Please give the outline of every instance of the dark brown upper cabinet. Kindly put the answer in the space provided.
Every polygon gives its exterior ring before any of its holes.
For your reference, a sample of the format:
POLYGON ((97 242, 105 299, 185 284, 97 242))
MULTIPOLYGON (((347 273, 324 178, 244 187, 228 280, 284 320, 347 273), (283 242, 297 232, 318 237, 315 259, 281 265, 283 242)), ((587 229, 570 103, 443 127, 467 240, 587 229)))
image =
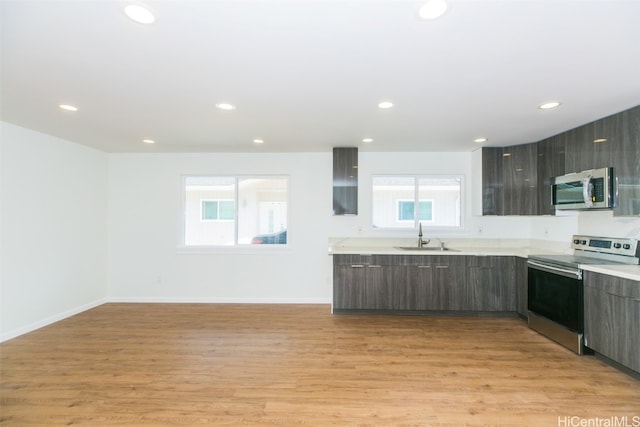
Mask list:
POLYGON ((504 173, 504 215, 534 215, 538 214, 537 207, 537 143, 530 143, 521 145, 512 146, 504 149, 502 158, 504 173))
POLYGON ((537 145, 533 144, 505 147, 486 147, 482 149, 483 198, 483 215, 533 215, 537 214, 537 145))
POLYGON ((564 133, 566 140, 566 156, 565 167, 567 173, 606 167, 613 167, 616 180, 616 206, 614 210, 614 215, 619 216, 640 215, 640 105, 628 110, 600 119, 564 133))
POLYGON ((618 192, 617 204, 614 210, 614 215, 622 216, 635 215, 640 215, 640 105, 620 114, 621 116, 621 131, 619 135, 620 139, 616 146, 613 161, 614 171, 616 175, 618 192))
POLYGON ((358 151, 357 147, 335 147, 333 150, 333 215, 357 215, 358 211, 358 151))
POLYGON ((597 168, 613 167, 616 178, 617 198, 613 213, 617 216, 633 216, 640 215, 640 105, 630 109, 595 121, 535 143, 507 147, 482 149, 483 205, 483 215, 541 215, 554 214, 554 209, 551 205, 551 179, 555 176, 597 168))
POLYGON ((565 144, 566 136, 561 134, 546 139, 537 143, 537 211, 538 215, 555 215, 555 209, 552 204, 551 195, 551 181, 553 177, 565 174, 565 144))
POLYGON ((482 215, 504 215, 504 191, 503 168, 502 156, 503 152, 503 148, 499 147, 482 147, 482 215))

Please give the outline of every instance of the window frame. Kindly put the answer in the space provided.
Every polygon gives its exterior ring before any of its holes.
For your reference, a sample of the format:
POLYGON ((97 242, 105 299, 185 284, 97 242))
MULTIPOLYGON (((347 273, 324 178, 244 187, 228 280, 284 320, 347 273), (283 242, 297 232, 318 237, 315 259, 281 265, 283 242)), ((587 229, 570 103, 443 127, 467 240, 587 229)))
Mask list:
POLYGON ((232 252, 245 251, 249 252, 258 251, 278 251, 289 250, 291 243, 290 231, 289 229, 291 183, 290 175, 282 174, 240 174, 236 175, 224 174, 182 174, 181 179, 181 199, 180 232, 178 248, 181 253, 220 252, 228 251, 232 252), (262 244, 238 243, 239 233, 239 213, 238 215, 239 205, 240 181, 253 179, 284 179, 286 183, 286 221, 287 239, 285 244, 262 244), (234 222, 233 239, 234 243, 230 245, 220 244, 187 244, 187 183, 190 178, 218 178, 234 180, 234 199, 199 198, 199 209, 202 210, 202 200, 209 200, 213 201, 226 200, 234 202, 234 218, 227 220, 202 220, 202 211, 199 212, 199 222, 234 222))
POLYGON ((395 231, 399 232, 409 230, 417 230, 420 223, 425 227, 434 231, 443 232, 465 232, 465 178, 464 174, 371 174, 371 225, 372 229, 382 231, 395 231), (374 222, 375 215, 374 211, 375 207, 375 203, 373 203, 375 186, 374 182, 376 178, 409 178, 413 179, 414 190, 413 188, 414 199, 400 198, 396 200, 398 202, 403 201, 414 202, 414 220, 400 220, 398 211, 399 203, 396 203, 395 222, 405 226, 392 227, 394 226, 377 226, 374 222), (420 187, 420 179, 450 179, 459 181, 459 203, 456 207, 459 213, 459 225, 446 225, 442 226, 434 225, 436 222, 435 201, 433 198, 425 199, 419 199, 420 187), (432 208, 432 220, 420 220, 418 211, 416 207, 423 201, 430 201, 432 208), (413 227, 406 226, 413 221, 413 227))

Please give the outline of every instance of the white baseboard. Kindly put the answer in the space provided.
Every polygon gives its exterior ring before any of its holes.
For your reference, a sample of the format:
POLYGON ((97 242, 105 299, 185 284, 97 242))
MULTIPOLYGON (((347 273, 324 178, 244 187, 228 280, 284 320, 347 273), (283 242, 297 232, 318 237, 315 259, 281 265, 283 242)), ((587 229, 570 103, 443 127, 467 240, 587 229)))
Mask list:
POLYGON ((3 342, 46 326, 56 322, 96 307, 108 302, 107 298, 104 298, 85 304, 63 312, 53 315, 41 320, 5 333, 0 336, 0 342, 3 342))
POLYGON ((108 302, 119 303, 207 303, 230 304, 332 304, 331 298, 239 298, 183 297, 114 297, 108 299, 108 302))

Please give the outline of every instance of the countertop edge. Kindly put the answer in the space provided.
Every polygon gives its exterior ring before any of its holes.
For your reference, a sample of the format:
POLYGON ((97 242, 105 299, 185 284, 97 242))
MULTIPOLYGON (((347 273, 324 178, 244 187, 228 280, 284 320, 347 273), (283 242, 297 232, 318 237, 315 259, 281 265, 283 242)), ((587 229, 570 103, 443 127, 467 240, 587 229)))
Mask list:
POLYGON ((640 282, 640 265, 581 265, 582 270, 587 271, 604 274, 607 275, 631 280, 640 282))

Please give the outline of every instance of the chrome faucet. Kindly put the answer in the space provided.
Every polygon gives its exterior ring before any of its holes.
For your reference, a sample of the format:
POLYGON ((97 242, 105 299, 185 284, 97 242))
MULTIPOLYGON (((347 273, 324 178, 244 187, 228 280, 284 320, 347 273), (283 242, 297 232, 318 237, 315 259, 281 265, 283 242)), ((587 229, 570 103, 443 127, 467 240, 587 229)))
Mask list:
POLYGON ((422 248, 423 246, 428 245, 431 240, 429 239, 425 241, 422 239, 423 235, 422 229, 422 225, 420 222, 419 224, 418 245, 418 248, 422 248))

